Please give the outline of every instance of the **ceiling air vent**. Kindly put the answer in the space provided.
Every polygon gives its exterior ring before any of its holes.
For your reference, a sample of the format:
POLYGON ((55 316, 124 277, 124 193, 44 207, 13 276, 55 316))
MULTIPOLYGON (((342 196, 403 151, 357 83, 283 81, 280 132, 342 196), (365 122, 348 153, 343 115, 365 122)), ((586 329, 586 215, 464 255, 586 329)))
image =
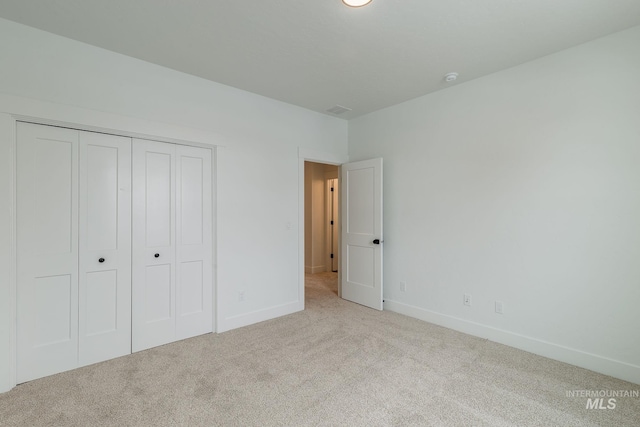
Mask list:
POLYGON ((334 106, 327 110, 326 111, 332 114, 339 115, 349 111, 352 111, 352 109, 343 106, 337 105, 334 106))

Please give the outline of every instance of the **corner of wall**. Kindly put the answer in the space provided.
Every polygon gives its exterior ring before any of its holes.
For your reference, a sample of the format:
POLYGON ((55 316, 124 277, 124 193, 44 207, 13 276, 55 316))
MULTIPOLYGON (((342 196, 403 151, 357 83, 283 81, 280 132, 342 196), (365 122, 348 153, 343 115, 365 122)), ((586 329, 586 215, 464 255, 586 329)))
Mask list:
POLYGON ((8 391, 15 385, 15 318, 13 301, 15 297, 15 271, 13 203, 14 195, 13 188, 15 124, 14 118, 6 114, 0 114, 0 198, 2 205, 0 212, 0 271, 4 272, 0 277, 0 393, 8 391))

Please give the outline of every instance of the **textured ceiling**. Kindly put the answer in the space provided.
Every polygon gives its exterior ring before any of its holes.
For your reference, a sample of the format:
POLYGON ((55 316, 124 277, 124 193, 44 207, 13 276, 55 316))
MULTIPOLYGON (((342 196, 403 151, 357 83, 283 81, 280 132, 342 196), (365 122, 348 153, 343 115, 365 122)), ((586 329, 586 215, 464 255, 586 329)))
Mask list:
POLYGON ((59 0, 3 0, 0 4, 0 17, 211 80, 323 113, 337 104, 354 110, 338 116, 349 119, 444 88, 444 74, 453 70, 460 74, 457 84, 640 24, 640 0, 374 0, 367 8, 346 8, 339 0, 59 0))

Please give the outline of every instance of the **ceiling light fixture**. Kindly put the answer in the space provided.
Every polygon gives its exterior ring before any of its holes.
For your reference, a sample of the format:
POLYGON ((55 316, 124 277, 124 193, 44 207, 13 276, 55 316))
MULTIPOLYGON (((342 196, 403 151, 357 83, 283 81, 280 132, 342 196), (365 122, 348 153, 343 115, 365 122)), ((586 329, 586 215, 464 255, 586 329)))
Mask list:
POLYGON ((370 3, 373 0, 342 0, 345 5, 355 8, 364 6, 370 3))

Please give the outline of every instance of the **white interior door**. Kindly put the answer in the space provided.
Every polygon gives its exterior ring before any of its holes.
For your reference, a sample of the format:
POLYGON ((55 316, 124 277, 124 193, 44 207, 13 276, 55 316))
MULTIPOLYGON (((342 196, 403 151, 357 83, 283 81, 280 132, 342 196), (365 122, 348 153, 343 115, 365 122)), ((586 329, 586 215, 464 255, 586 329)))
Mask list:
POLYGON ((133 209, 132 326, 132 351, 138 351, 174 341, 176 333, 175 308, 176 289, 175 248, 176 201, 175 170, 175 145, 143 140, 133 140, 133 209))
POLYGON ((132 352, 213 331, 212 150, 141 140, 132 142, 130 138, 38 125, 19 123, 17 131, 17 261, 18 285, 17 298, 17 381, 23 382, 130 353, 132 352))
POLYGON ((80 132, 79 147, 79 200, 79 249, 79 365, 83 366, 131 353, 131 138, 87 132, 80 132))
POLYGON ((176 152, 176 339, 182 339, 212 332, 213 325, 212 252, 212 187, 211 149, 176 145, 176 152))
POLYGON ((383 234, 382 160, 380 158, 341 165, 341 217, 342 223, 341 278, 343 298, 382 311, 383 305, 382 251, 383 234))
POLYGON ((133 352, 213 331, 212 228, 212 151, 208 149, 134 139, 133 146, 133 333, 133 352))
POLYGON ((17 382, 20 383, 74 368, 78 365, 78 140, 78 132, 73 130, 19 123, 17 127, 17 337, 17 382))

